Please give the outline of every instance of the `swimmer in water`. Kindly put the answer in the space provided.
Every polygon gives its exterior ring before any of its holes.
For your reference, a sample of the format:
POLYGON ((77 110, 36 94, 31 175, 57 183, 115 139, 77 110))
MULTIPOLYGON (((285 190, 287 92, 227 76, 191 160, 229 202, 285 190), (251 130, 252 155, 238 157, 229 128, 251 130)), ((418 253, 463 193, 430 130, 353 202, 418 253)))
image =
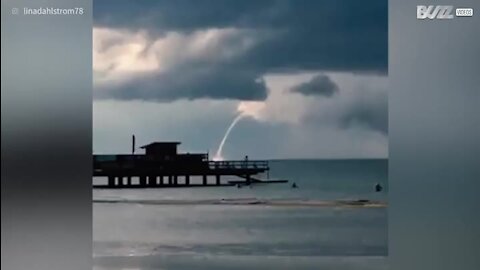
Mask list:
POLYGON ((376 183, 374 187, 376 193, 377 192, 381 192, 383 189, 383 187, 378 183, 376 183))
POLYGON ((294 182, 291 187, 294 188, 298 188, 298 187, 295 182, 294 182))

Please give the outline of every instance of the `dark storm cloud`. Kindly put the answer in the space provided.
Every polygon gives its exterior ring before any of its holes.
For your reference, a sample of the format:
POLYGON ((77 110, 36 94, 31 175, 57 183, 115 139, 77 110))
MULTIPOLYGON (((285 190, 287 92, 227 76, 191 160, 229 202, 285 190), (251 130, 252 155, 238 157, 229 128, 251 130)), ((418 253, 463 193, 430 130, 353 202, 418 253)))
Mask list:
POLYGON ((309 81, 296 86, 291 89, 292 92, 298 93, 309 96, 314 95, 329 97, 339 91, 338 87, 335 82, 334 82, 326 75, 321 74, 316 76, 309 81))
POLYGON ((341 115, 340 120, 341 125, 346 128, 353 126, 360 125, 372 130, 380 132, 384 134, 388 134, 388 97, 386 92, 382 92, 377 94, 358 99, 341 115))
MULTIPOLYGON (((252 82, 268 72, 293 72, 309 70, 342 71, 360 73, 387 74, 387 0, 362 1, 354 0, 327 1, 293 0, 203 0, 149 1, 117 0, 113 1, 99 0, 94 2, 94 26, 135 30, 146 29, 154 37, 160 37, 169 31, 189 33, 193 31, 211 28, 224 28, 228 27, 258 31, 257 38, 262 41, 229 62, 213 67, 219 74, 211 73, 205 76, 196 76, 196 71, 184 81, 174 81, 184 79, 183 73, 191 74, 189 70, 176 70, 169 73, 180 76, 166 78, 167 74, 152 74, 121 87, 115 95, 122 98, 161 99, 174 99, 175 94, 179 98, 194 98, 199 97, 245 99, 262 99, 265 95, 265 89, 252 82), (263 39, 264 33, 270 33, 269 38, 263 39), (233 82, 240 82, 241 86, 234 86, 233 82), (167 93, 152 93, 152 91, 164 91, 167 93)), ((109 93, 115 93, 114 88, 109 93)))
POLYGON ((158 1, 144 0, 102 0, 94 2, 94 25, 99 26, 133 29, 148 29, 156 33, 161 33, 167 31, 191 31, 199 29, 212 28, 234 27, 237 26, 244 27, 257 25, 261 22, 270 20, 268 14, 275 10, 278 5, 277 1, 265 0, 261 1, 255 0, 245 0, 241 1, 235 0, 162 0, 158 1))
MULTIPOLYGON (((340 128, 345 129, 360 127, 387 135, 388 133, 388 95, 386 91, 380 92, 366 92, 356 96, 350 100, 348 104, 344 105, 340 105, 334 110, 328 114, 332 122, 340 128)), ((304 122, 316 125, 326 120, 318 111, 313 110, 305 117, 304 122)))
POLYGON ((384 0, 361 1, 353 0, 326 1, 294 0, 206 0, 146 1, 118 0, 112 1, 102 0, 94 2, 94 22, 96 26, 133 29, 146 29, 158 34, 168 31, 190 31, 209 28, 221 28, 228 27, 254 29, 268 29, 282 34, 251 51, 242 61, 268 70, 289 69, 318 69, 375 72, 387 73, 388 1, 384 0))
POLYGON ((99 87, 98 91, 95 91, 95 97, 101 99, 110 98, 124 100, 141 100, 172 101, 178 99, 195 99, 200 98, 223 99, 254 100, 264 100, 267 95, 267 89, 264 81, 256 78, 257 73, 247 70, 221 67, 205 67, 197 66, 195 67, 185 67, 179 70, 177 69, 164 73, 153 73, 145 74, 127 83, 117 86, 109 86, 99 87))

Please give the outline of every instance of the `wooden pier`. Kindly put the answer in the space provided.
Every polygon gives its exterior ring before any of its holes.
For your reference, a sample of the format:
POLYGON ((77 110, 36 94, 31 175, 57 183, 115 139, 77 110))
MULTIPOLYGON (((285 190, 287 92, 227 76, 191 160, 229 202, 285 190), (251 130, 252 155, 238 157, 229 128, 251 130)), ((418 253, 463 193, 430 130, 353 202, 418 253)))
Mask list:
POLYGON ((230 182, 222 183, 222 176, 236 176, 244 179, 244 183, 248 184, 259 180, 251 176, 269 171, 269 166, 268 161, 260 160, 251 160, 215 161, 209 160, 208 154, 177 153, 177 148, 178 142, 157 142, 141 147, 145 150, 146 154, 108 155, 94 155, 93 159, 94 177, 107 177, 109 182, 105 185, 94 185, 94 188, 143 188, 176 187, 217 186, 234 185, 230 182), (191 177, 200 177, 201 181, 196 183, 191 182, 191 177), (132 181, 132 178, 138 178, 138 181, 132 181), (212 177, 214 181, 209 181, 212 177))

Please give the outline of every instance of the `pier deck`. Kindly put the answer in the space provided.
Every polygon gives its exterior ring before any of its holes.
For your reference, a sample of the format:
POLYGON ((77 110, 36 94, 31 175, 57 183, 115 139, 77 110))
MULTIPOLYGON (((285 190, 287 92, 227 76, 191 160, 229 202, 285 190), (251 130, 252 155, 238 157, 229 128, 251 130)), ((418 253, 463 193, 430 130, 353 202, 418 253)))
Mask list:
POLYGON ((120 158, 108 161, 103 161, 95 157, 93 177, 108 177, 108 185, 94 185, 94 188, 135 188, 158 187, 188 187, 215 185, 218 186, 230 186, 234 184, 221 182, 223 176, 238 176, 245 179, 244 182, 247 183, 257 180, 251 176, 269 171, 268 161, 259 160, 251 161, 244 161, 240 160, 232 161, 210 161, 206 160, 199 162, 191 162, 179 160, 161 161, 139 159, 135 157, 127 157, 124 155, 120 158), (192 183, 191 177, 198 177, 202 177, 201 183, 192 183), (136 183, 131 180, 135 177, 139 179, 136 183), (208 180, 213 177, 215 179, 213 183, 208 180))
POLYGON ((177 153, 177 147, 180 142, 153 142, 140 148, 145 149, 145 154, 134 154, 135 148, 135 140, 132 141, 132 154, 102 155, 93 155, 93 177, 107 177, 109 182, 105 185, 94 185, 94 188, 140 188, 163 187, 174 187, 217 186, 234 185, 230 182, 222 183, 222 176, 236 176, 244 179, 243 183, 248 184, 259 181, 251 176, 270 171, 268 161, 264 160, 248 160, 248 156, 243 160, 213 161, 209 159, 208 153, 177 153), (201 181, 193 182, 191 177, 201 177, 201 181), (132 178, 138 178, 138 181, 132 181, 132 178), (208 180, 213 177, 214 183, 208 180))

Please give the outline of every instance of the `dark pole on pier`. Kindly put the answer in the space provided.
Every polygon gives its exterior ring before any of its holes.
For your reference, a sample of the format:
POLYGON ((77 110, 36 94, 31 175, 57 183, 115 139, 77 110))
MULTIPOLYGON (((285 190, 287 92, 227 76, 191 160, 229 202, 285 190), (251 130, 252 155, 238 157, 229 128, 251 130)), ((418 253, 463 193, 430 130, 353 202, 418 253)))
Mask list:
POLYGON ((135 135, 132 135, 132 156, 135 152, 135 135))

